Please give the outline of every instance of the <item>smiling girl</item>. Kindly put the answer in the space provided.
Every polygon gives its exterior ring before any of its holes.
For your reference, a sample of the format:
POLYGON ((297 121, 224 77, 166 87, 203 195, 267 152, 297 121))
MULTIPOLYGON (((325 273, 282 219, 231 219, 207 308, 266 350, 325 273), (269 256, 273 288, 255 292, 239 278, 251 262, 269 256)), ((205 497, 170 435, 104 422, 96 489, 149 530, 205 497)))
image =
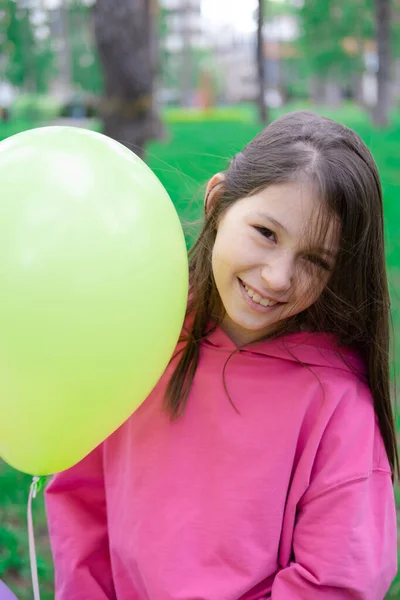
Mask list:
POLYGON ((207 185, 204 226, 190 254, 190 299, 184 328, 175 355, 152 393, 130 419, 79 464, 55 477, 47 489, 47 511, 56 572, 56 600, 346 600, 382 600, 396 572, 396 518, 392 481, 398 465, 389 383, 389 300, 384 255, 382 197, 378 173, 370 152, 354 132, 330 120, 305 111, 288 114, 268 126, 233 159, 225 172, 216 174, 207 185))

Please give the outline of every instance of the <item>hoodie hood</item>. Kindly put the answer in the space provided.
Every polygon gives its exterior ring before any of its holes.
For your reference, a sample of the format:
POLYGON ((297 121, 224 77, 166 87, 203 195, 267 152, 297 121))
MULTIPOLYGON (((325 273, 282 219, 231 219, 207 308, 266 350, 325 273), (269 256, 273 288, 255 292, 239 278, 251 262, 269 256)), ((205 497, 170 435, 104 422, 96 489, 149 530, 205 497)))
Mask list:
POLYGON ((224 351, 245 353, 278 358, 311 366, 327 367, 352 372, 364 380, 367 372, 365 363, 355 351, 347 347, 340 346, 333 334, 302 332, 285 335, 273 340, 263 340, 251 343, 239 349, 229 337, 221 328, 217 327, 202 341, 205 344, 224 351))

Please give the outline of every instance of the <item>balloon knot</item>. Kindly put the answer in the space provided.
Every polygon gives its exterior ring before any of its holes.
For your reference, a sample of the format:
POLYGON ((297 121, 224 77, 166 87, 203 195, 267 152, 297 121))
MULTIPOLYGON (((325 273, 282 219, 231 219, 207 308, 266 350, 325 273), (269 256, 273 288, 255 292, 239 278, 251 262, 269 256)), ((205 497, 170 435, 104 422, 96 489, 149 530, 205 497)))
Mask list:
POLYGON ((46 477, 44 476, 34 476, 32 482, 31 486, 32 488, 32 498, 36 498, 37 493, 39 493, 43 487, 46 481, 46 477))

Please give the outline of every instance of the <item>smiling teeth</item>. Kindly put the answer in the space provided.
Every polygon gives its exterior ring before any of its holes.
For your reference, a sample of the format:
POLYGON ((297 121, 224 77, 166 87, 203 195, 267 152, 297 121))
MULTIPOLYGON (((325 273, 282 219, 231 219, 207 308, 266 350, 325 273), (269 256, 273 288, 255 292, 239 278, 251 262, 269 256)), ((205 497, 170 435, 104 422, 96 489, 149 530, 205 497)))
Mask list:
POLYGON ((262 297, 257 293, 246 285, 244 285, 245 288, 248 294, 252 299, 253 301, 266 307, 271 306, 273 306, 277 304, 277 302, 272 301, 262 297))

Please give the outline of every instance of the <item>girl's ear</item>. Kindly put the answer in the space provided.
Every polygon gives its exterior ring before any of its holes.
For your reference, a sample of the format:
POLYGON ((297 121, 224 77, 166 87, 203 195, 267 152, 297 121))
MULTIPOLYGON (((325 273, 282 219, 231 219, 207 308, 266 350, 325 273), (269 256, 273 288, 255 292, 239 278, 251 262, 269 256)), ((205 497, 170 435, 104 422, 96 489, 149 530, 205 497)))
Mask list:
POLYGON ((217 199, 223 183, 225 179, 224 173, 218 173, 212 177, 209 181, 207 185, 204 202, 205 206, 205 211, 207 215, 211 209, 212 209, 217 199))

